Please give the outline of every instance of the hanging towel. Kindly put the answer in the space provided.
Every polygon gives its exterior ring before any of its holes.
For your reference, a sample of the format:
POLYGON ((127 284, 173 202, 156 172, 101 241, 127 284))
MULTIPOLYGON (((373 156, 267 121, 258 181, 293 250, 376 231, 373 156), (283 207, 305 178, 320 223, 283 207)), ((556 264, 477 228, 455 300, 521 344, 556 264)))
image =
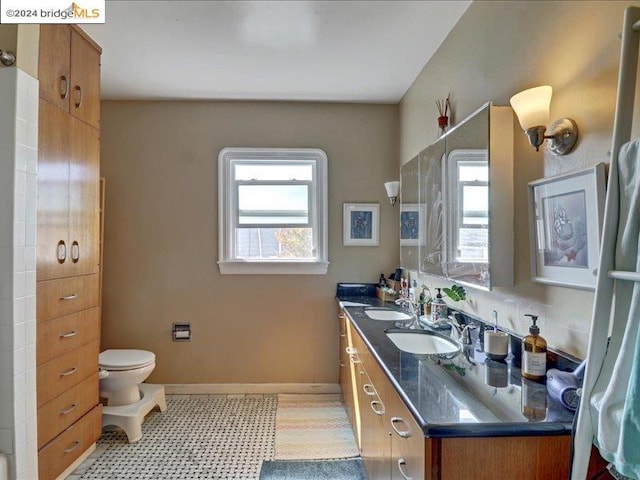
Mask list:
MULTIPOLYGON (((603 458, 612 463, 620 473, 630 478, 640 480, 640 337, 639 333, 640 315, 640 282, 618 281, 615 288, 614 310, 610 344, 601 370, 591 394, 591 418, 596 435, 595 442, 603 458)), ((640 154, 640 138, 622 146, 617 160, 619 187, 619 221, 615 259, 615 270, 640 272, 640 154)))

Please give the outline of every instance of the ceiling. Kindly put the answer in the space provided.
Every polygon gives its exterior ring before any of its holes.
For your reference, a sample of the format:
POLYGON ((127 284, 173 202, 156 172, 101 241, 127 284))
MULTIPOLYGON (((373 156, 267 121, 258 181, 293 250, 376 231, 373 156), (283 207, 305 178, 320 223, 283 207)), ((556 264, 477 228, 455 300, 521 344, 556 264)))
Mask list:
POLYGON ((397 103, 470 4, 471 0, 374 1, 126 1, 106 0, 106 24, 86 24, 82 26, 102 47, 102 97, 108 99, 236 99, 397 103))

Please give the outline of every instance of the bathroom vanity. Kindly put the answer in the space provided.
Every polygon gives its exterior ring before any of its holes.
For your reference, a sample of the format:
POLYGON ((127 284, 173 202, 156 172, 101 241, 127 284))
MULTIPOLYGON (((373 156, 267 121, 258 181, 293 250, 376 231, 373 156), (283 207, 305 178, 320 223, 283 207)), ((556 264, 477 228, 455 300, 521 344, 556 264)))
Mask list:
POLYGON ((548 396, 545 385, 521 378, 519 369, 511 362, 495 362, 486 358, 475 334, 473 345, 465 346, 458 356, 416 355, 400 351, 384 332, 395 325, 393 321, 372 320, 364 312, 369 307, 395 309, 371 296, 345 296, 339 294, 340 314, 340 383, 351 422, 370 479, 374 479, 495 480, 497 474, 506 478, 533 480, 566 479, 568 474, 573 413, 548 396), (354 302, 369 306, 350 306, 354 302))

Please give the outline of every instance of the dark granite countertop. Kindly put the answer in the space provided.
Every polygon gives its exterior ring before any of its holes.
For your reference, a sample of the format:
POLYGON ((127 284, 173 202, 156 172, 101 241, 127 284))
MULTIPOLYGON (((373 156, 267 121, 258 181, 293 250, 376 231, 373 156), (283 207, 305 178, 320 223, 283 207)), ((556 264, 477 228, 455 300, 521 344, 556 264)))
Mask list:
POLYGON ((394 322, 371 320, 365 313, 366 307, 358 304, 400 310, 392 303, 385 303, 363 291, 339 291, 337 298, 341 305, 420 426, 427 437, 514 436, 557 435, 570 434, 573 413, 547 395, 546 385, 522 378, 510 355, 505 362, 498 362, 488 359, 482 351, 477 332, 473 337, 473 344, 464 348, 461 354, 451 359, 427 355, 415 355, 399 350, 385 334, 384 330, 394 327, 394 322))

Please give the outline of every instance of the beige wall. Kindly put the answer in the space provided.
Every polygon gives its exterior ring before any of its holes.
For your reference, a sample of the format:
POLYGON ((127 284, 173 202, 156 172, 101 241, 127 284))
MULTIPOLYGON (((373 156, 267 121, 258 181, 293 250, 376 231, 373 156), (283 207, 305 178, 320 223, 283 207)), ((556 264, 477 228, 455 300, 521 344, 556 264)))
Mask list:
POLYGON ((157 353, 157 367, 150 381, 172 383, 324 383, 337 381, 338 335, 334 295, 337 281, 376 282, 380 273, 393 271, 398 262, 397 209, 390 206, 382 183, 398 176, 398 105, 373 105, 236 102, 127 102, 107 101, 102 103, 102 175, 106 177, 106 208, 102 348, 130 347, 148 349, 157 353), (319 147, 327 153, 329 160, 329 273, 323 276, 284 276, 220 275, 217 266, 217 155, 222 148, 233 146, 260 147, 319 147), (380 202, 381 226, 379 247, 342 247, 342 206, 343 202, 380 202), (192 322, 193 340, 189 343, 173 343, 170 336, 171 322, 192 322))
POLYGON ((35 24, 22 24, 20 25, 0 25, 0 50, 7 50, 16 54, 16 62, 15 66, 37 79, 38 77, 38 56, 39 34, 39 25, 35 24))
MULTIPOLYGON (((608 162, 614 111, 620 42, 617 36, 621 29, 624 7, 634 2, 592 1, 476 1, 469 8, 405 95, 400 106, 401 130, 401 162, 406 162, 437 137, 435 99, 445 98, 450 91, 453 102, 454 121, 460 120, 489 100, 498 105, 507 105, 510 97, 521 90, 542 84, 550 84, 555 89, 551 104, 551 120, 567 115, 577 120, 581 137, 574 152, 564 157, 555 157, 545 152, 535 153, 515 120, 515 265, 516 283, 514 288, 497 289, 490 294, 472 290, 463 308, 489 319, 492 309, 498 310, 502 323, 523 333, 529 325, 522 322, 522 315, 529 312, 541 314, 541 332, 555 347, 578 356, 586 355, 593 297, 591 292, 535 284, 530 281, 527 205, 527 181, 587 167, 603 161, 608 162)), ((427 284, 439 286, 443 280, 424 278, 427 284)))

